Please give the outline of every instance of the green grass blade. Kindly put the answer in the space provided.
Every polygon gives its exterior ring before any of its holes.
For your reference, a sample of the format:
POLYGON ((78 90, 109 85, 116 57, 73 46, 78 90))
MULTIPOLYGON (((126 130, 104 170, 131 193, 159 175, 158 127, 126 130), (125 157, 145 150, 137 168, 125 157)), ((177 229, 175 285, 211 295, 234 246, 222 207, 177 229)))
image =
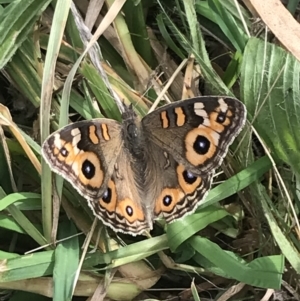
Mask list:
POLYGON ((20 256, 13 258, 9 259, 5 262, 2 263, 0 273, 0 282, 7 282, 20 280, 24 279, 35 278, 44 276, 51 275, 53 271, 54 261, 54 251, 43 251, 38 253, 20 256))
POLYGON ((242 53, 244 49, 247 42, 248 38, 245 33, 241 30, 236 22, 230 12, 223 7, 219 0, 210 0, 212 1, 208 1, 209 6, 211 10, 214 14, 214 19, 215 21, 226 36, 230 41, 236 50, 242 53))
POLYGON ((223 76, 222 76, 224 83, 229 87, 227 88, 232 88, 232 87, 237 81, 239 77, 241 68, 242 60, 243 57, 241 53, 237 51, 233 56, 223 76))
POLYGON ((192 215, 186 217, 179 221, 176 221, 168 225, 167 229, 167 233, 169 244, 170 250, 174 251, 185 241, 198 232, 203 229, 210 224, 223 218, 230 214, 226 210, 222 208, 218 208, 215 206, 210 206, 200 210, 192 215))
POLYGON ((261 176, 268 171, 269 171, 272 166, 271 161, 266 156, 259 159, 243 170, 230 178, 210 191, 202 206, 204 207, 215 203, 245 188, 255 181, 259 181, 261 176))
POLYGON ((193 0, 185 0, 187 1, 183 1, 183 3, 185 10, 186 15, 186 19, 188 23, 188 26, 190 30, 190 37, 192 42, 192 46, 195 51, 195 52, 200 53, 201 42, 203 42, 199 33, 199 28, 198 21, 195 9, 195 4, 193 0))
POLYGON ((0 27, 0 69, 2 69, 15 53, 18 48, 27 38, 28 34, 33 30, 33 27, 36 21, 46 7, 51 1, 49 0, 23 0, 21 1, 14 1, 3 10, 2 15, 0 27))
MULTIPOLYGON (((71 1, 59 0, 56 3, 50 35, 45 62, 42 85, 41 97, 42 99, 40 109, 40 116, 41 138, 42 143, 49 135, 50 123, 50 117, 51 99, 54 80, 55 65, 61 44, 62 38, 70 7, 71 1)), ((43 228, 46 237, 49 243, 51 239, 52 221, 52 181, 51 172, 45 161, 42 159, 42 200, 43 228)), ((56 184, 59 196, 61 193, 63 180, 58 180, 56 184)), ((63 117, 67 120, 66 116, 63 117)))
POLYGON ((41 200, 41 195, 39 194, 27 192, 23 192, 25 193, 13 193, 6 196, 1 199, 0 206, 0 211, 4 209, 14 203, 19 201, 26 200, 36 199, 41 200))
POLYGON ((194 283, 194 280, 191 285, 191 290, 193 297, 195 301, 201 301, 201 300, 198 294, 197 288, 194 283))
POLYGON ((168 243, 166 235, 162 235, 131 244, 118 249, 119 250, 112 251, 105 253, 98 252, 94 254, 89 256, 85 261, 83 267, 92 266, 99 264, 104 264, 108 265, 114 263, 109 267, 116 267, 124 264, 143 259, 160 251, 164 250, 168 248, 168 243))
MULTIPOLYGON (((7 64, 6 69, 8 73, 14 80, 14 81, 18 83, 18 86, 23 95, 27 97, 36 108, 40 105, 41 83, 41 79, 35 69, 24 52, 24 45, 21 45, 20 49, 16 53, 13 59, 7 64)), ((29 39, 23 43, 25 44, 29 43, 33 44, 33 42, 29 39)))
POLYGON ((168 31, 162 14, 159 14, 156 19, 160 32, 169 48, 173 51, 182 59, 186 58, 185 57, 185 56, 181 50, 176 44, 173 40, 169 32, 168 31))
POLYGON ((282 160, 287 163, 299 174, 300 172, 300 137, 299 133, 300 123, 300 91, 299 87, 300 77, 300 64, 295 58, 280 47, 262 41, 258 39, 252 38, 246 46, 241 74, 241 87, 242 98, 247 107, 250 116, 250 121, 254 120, 254 126, 274 155, 276 155, 282 160))
POLYGON ((141 1, 137 4, 132 1, 126 1, 123 7, 123 11, 125 15, 125 20, 130 32, 132 41, 138 53, 149 66, 153 66, 152 49, 151 50, 147 29, 147 25, 145 21, 145 13, 144 11, 147 4, 146 2, 141 1))
MULTIPOLYGON (((18 200, 14 197, 8 196, 7 195, 8 199, 6 199, 5 203, 10 203, 10 205, 5 206, 6 209, 11 215, 18 224, 24 229, 26 233, 32 237, 39 245, 43 245, 46 244, 46 240, 38 230, 30 221, 13 203, 18 200)), ((6 198, 6 195, 0 186, 0 199, 2 199, 6 198)), ((24 195, 20 194, 11 194, 13 195, 21 197, 20 198, 24 197, 24 195)), ((29 195, 33 196, 36 194, 31 194, 29 195)))
POLYGON ((72 238, 64 240, 56 246, 55 255, 55 264, 53 273, 54 289, 53 300, 56 301, 63 300, 67 301, 72 299, 74 281, 79 263, 80 245, 79 247, 78 236, 70 237, 78 233, 74 225, 71 221, 67 221, 59 225, 59 238, 62 239, 68 237, 72 238))
MULTIPOLYGON (((165 11, 163 7, 161 6, 164 21, 165 25, 169 28, 177 42, 189 54, 193 53, 197 62, 200 66, 204 77, 206 81, 207 88, 212 94, 229 95, 233 95, 230 91, 226 86, 214 69, 212 68, 207 52, 205 48, 205 43, 201 34, 199 26, 197 26, 197 40, 200 44, 195 50, 194 46, 190 40, 188 36, 188 39, 185 34, 181 32, 165 11), (196 50, 200 48, 200 52, 196 50)), ((195 22, 190 23, 195 25, 195 22)))
POLYGON ((10 217, 3 214, 0 214, 0 227, 4 229, 10 230, 15 232, 25 234, 26 232, 16 223, 14 219, 10 217))
POLYGON ((295 247, 288 238, 286 234, 281 229, 268 203, 267 202, 271 203, 272 202, 269 197, 265 190, 262 186, 259 186, 259 192, 261 195, 260 201, 262 205, 264 213, 270 227, 272 234, 283 254, 298 274, 300 274, 300 256, 299 251, 295 249, 295 247))
POLYGON ((105 83, 94 66, 91 65, 86 62, 82 62, 81 69, 82 74, 84 75, 87 80, 87 83, 94 94, 104 112, 112 119, 121 120, 121 115, 115 102, 111 95, 109 93, 105 84, 105 83))
POLYGON ((279 289, 281 286, 281 279, 284 267, 284 257, 280 255, 270 256, 256 259, 247 264, 243 262, 234 254, 230 252, 222 250, 218 245, 206 239, 199 236, 194 236, 188 241, 194 249, 214 265, 223 271, 222 275, 248 284, 260 287, 279 289))

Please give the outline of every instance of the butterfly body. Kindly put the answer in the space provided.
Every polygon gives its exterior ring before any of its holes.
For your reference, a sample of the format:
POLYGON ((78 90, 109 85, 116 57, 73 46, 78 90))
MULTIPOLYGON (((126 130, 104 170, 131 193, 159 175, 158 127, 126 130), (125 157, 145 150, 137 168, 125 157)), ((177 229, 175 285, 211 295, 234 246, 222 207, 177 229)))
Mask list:
POLYGON ((134 235, 140 234, 146 229, 152 229, 154 219, 162 215, 167 222, 171 222, 193 212, 209 190, 214 170, 219 167, 230 145, 245 124, 246 110, 243 104, 235 99, 227 97, 215 97, 209 96, 180 101, 161 107, 140 120, 131 108, 127 108, 122 117, 122 123, 108 119, 98 119, 78 122, 64 127, 47 138, 42 147, 43 156, 53 170, 70 182, 87 200, 94 214, 106 224, 115 230, 134 235))

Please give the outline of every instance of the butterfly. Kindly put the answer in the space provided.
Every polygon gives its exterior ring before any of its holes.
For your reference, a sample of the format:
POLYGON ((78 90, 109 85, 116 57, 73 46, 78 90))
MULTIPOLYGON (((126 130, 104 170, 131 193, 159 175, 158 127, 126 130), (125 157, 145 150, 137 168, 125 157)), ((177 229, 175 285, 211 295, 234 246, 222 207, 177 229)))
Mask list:
POLYGON ((179 101, 160 107, 140 120, 132 108, 128 106, 122 116, 122 122, 104 118, 75 122, 51 134, 42 145, 42 155, 52 170, 70 182, 87 201, 95 216, 115 231, 133 235, 141 234, 144 230, 153 228, 155 218, 162 217, 169 223, 194 212, 205 197, 210 188, 214 170, 219 167, 228 150, 229 146, 242 129, 246 119, 246 108, 239 100, 230 97, 206 96, 179 101))

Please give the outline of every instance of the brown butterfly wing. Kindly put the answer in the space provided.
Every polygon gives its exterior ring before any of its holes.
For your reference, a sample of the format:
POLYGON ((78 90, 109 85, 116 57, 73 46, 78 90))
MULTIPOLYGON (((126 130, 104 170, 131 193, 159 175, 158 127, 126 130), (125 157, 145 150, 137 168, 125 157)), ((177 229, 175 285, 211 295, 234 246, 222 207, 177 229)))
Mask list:
POLYGON ((156 144, 148 143, 148 149, 149 153, 148 158, 148 167, 146 177, 145 197, 144 198, 145 203, 152 207, 151 211, 154 219, 162 216, 168 222, 174 221, 194 212, 206 195, 210 188, 212 176, 212 174, 200 175, 196 175, 191 172, 183 165, 175 161, 171 154, 164 151, 158 152, 156 144))
POLYGON ((168 223, 193 212, 205 197, 210 187, 214 170, 219 167, 231 144, 244 125, 246 117, 246 109, 241 102, 233 98, 208 96, 195 98, 177 102, 173 104, 161 107, 143 118, 142 125, 147 141, 149 157, 149 174, 146 182, 149 191, 146 198, 148 203, 152 201, 154 218, 162 214, 168 223))
POLYGON ((79 193, 87 199, 93 199, 101 197, 105 191, 108 181, 111 177, 118 154, 122 148, 123 142, 121 138, 121 124, 113 120, 107 119, 95 119, 90 121, 83 121, 71 124, 51 134, 45 141, 42 146, 42 154, 51 169, 62 176, 68 181, 77 189, 79 193))
POLYGON ((206 96, 185 100, 161 107, 143 118, 142 123, 145 134, 147 138, 159 147, 172 155, 175 161, 183 165, 190 171, 197 175, 208 173, 219 167, 228 150, 229 146, 244 126, 246 117, 246 110, 244 105, 239 101, 233 98, 227 97, 222 97, 206 96))
POLYGON ((143 188, 139 189, 132 166, 133 162, 133 158, 129 154, 126 149, 122 149, 118 156, 115 165, 115 169, 107 185, 107 189, 101 198, 92 200, 89 203, 95 215, 103 221, 103 223, 107 225, 117 232, 122 232, 127 234, 136 235, 140 234, 147 229, 152 229, 153 222, 151 210, 146 206, 145 199, 143 199, 143 188))

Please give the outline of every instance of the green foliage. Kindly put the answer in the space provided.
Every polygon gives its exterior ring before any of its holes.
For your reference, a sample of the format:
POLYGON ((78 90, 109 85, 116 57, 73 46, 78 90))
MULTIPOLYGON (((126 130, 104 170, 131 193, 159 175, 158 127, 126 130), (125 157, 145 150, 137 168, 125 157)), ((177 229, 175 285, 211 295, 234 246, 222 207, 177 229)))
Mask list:
MULTIPOLYGON (((285 50, 260 38, 251 38, 251 13, 241 6, 237 9, 235 1, 220 0, 194 1, 127 1, 111 27, 97 40, 103 57, 102 66, 112 87, 123 102, 132 103, 141 116, 147 113, 153 101, 173 75, 178 72, 165 97, 174 102, 172 95, 187 95, 199 93, 194 83, 200 76, 205 82, 205 93, 240 97, 247 107, 249 123, 232 146, 227 159, 214 180, 214 186, 203 203, 195 213, 168 225, 162 220, 157 221, 151 237, 116 236, 99 225, 88 241, 90 254, 83 251, 84 238, 80 233, 88 234, 92 225, 92 215, 85 200, 68 184, 58 177, 53 177, 45 165, 40 168, 40 137, 45 138, 52 131, 71 121, 104 117, 120 120, 121 116, 116 102, 106 87, 106 80, 86 55, 82 61, 76 61, 83 52, 82 28, 78 29, 70 9, 71 1, 46 1, 24 0, 0 2, 0 65, 2 69, 1 88, 0 124, 5 130, 0 149, 0 288, 19 291, 8 300, 44 300, 44 296, 58 300, 76 300, 76 296, 91 296, 101 281, 103 293, 113 300, 131 300, 154 286, 157 281, 172 273, 178 286, 189 282, 193 298, 199 301, 203 294, 196 289, 202 281, 200 274, 220 287, 219 293, 237 281, 248 284, 252 291, 255 287, 280 289, 283 271, 288 266, 298 273, 300 264, 298 236, 294 226, 299 210, 299 159, 298 119, 300 115, 299 62, 285 50), (176 71, 182 60, 189 58, 186 69, 176 71), (6 114, 1 103, 10 110, 12 121, 6 114), (32 152, 25 151, 23 141, 32 152), (53 193, 53 183, 59 194, 53 193), (276 177, 271 176, 276 166, 276 177), (256 138, 260 138, 265 148, 256 138), (7 93, 11 88, 14 94, 7 93)), ((100 12, 104 18, 114 1, 107 1, 108 8, 100 12)), ((215 287, 209 291, 216 298, 215 287)), ((86 12, 81 6, 81 12, 84 16, 86 12)))
POLYGON ((241 84, 242 98, 247 106, 251 123, 257 128, 261 136, 268 144, 272 151, 273 155, 277 156, 283 161, 291 166, 295 173, 300 174, 300 155, 299 151, 300 143, 300 137, 298 137, 298 131, 300 124, 298 117, 300 114, 299 98, 300 100, 299 81, 300 64, 293 56, 277 46, 262 41, 254 38, 249 41, 245 50, 241 76, 241 84))

